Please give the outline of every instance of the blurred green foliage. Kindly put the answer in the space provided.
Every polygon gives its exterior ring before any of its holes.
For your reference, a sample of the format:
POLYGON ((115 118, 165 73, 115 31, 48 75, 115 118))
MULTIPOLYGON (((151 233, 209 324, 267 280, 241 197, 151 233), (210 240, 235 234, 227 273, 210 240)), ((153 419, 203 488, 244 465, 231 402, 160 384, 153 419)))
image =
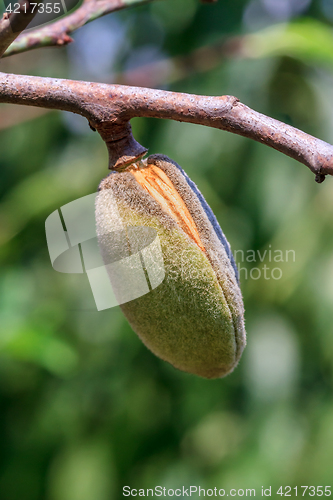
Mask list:
MULTIPOLYGON (((257 143, 213 129, 167 121, 136 119, 132 123, 136 138, 153 153, 164 153, 179 163, 200 188, 215 213, 237 256, 245 304, 248 345, 237 369, 225 379, 209 381, 177 371, 150 353, 133 333, 118 307, 97 313, 86 276, 60 274, 51 269, 43 227, 47 216, 62 205, 96 190, 101 179, 108 174, 106 148, 83 119, 52 111, 33 120, 23 121, 1 131, 0 182, 0 500, 106 500, 122 498, 122 487, 149 488, 159 485, 171 488, 193 485, 209 488, 252 488, 290 486, 331 484, 333 464, 333 180, 318 186, 309 170, 288 157, 257 143)), ((160 58, 189 54, 195 49, 235 35, 245 37, 244 52, 221 60, 210 71, 193 73, 183 80, 160 85, 171 90, 215 95, 233 94, 250 106, 331 142, 333 134, 333 9, 326 0, 275 2, 295 6, 284 19, 264 8, 271 2, 238 0, 202 6, 195 0, 165 0, 101 19, 75 33, 75 44, 67 49, 44 49, 3 62, 8 71, 112 82, 112 75, 160 58)), ((4 110, 9 107, 0 106, 0 125, 4 110)))

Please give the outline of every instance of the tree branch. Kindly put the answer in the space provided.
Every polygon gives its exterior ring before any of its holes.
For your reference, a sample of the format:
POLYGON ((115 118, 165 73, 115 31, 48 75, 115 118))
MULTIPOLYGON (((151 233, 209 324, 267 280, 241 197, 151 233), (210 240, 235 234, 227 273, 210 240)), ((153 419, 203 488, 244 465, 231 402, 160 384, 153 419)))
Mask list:
POLYGON ((47 78, 6 74, 0 74, 0 102, 20 104, 70 111, 86 117, 92 126, 96 128, 108 146, 110 157, 110 168, 119 168, 144 155, 146 150, 132 138, 129 122, 132 117, 152 117, 199 124, 225 130, 249 138, 267 145, 297 160, 310 168, 315 175, 318 182, 323 182, 325 175, 333 175, 333 146, 293 127, 255 111, 240 102, 237 98, 230 96, 209 97, 151 89, 47 78))
POLYGON ((8 49, 5 53, 4 57, 34 49, 47 46, 63 46, 73 41, 69 34, 88 23, 107 14, 129 7, 147 3, 154 0, 84 0, 82 5, 71 14, 55 22, 38 29, 20 35, 17 39, 8 49))
POLYGON ((5 51, 20 34, 30 23, 37 13, 38 9, 34 8, 36 4, 31 5, 31 3, 27 0, 25 1, 21 1, 20 4, 19 12, 9 14, 7 13, 3 14, 3 17, 0 21, 0 57, 2 57, 5 51))

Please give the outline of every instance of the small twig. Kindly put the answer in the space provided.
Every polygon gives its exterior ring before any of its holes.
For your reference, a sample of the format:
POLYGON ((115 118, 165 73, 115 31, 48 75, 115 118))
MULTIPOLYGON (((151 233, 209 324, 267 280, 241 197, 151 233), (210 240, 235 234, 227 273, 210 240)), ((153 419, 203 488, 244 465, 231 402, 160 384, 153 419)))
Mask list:
POLYGON ((73 41, 69 34, 88 23, 107 14, 129 7, 147 3, 154 0, 84 0, 82 5, 70 15, 66 16, 55 22, 38 29, 20 35, 17 39, 8 49, 4 55, 5 57, 37 48, 48 46, 63 46, 73 41))
POLYGON ((194 123, 229 131, 265 144, 295 159, 309 167, 316 176, 316 181, 322 181, 324 175, 333 175, 333 146, 293 127, 257 112, 238 101, 235 97, 230 96, 208 97, 144 88, 132 87, 28 76, 5 74, 0 74, 0 102, 14 103, 70 111, 85 116, 93 127, 97 129, 107 144, 111 155, 110 167, 119 167, 142 155, 146 149, 134 142, 128 122, 134 117, 152 117, 194 123))
POLYGON ((25 1, 21 1, 20 4, 19 12, 15 13, 4 13, 2 18, 0 21, 0 57, 2 57, 5 51, 20 34, 30 23, 37 13, 36 4, 32 4, 27 0, 25 1))

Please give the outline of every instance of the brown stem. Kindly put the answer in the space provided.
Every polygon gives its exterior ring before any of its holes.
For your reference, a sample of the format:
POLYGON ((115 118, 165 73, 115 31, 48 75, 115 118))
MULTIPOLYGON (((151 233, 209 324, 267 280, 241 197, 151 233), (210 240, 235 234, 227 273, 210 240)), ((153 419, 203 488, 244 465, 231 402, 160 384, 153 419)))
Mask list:
POLYGON ((150 2, 154 0, 84 0, 82 5, 71 14, 55 22, 38 29, 20 35, 17 39, 8 49, 4 55, 5 57, 36 48, 48 46, 63 46, 73 41, 69 34, 86 24, 109 13, 126 8, 150 2))
POLYGON ((5 51, 20 34, 29 24, 36 15, 38 11, 36 4, 32 4, 27 0, 19 2, 20 3, 19 12, 9 13, 4 13, 2 19, 0 19, 0 57, 2 57, 5 51))
POLYGON ((85 116, 94 128, 99 131, 109 148, 114 154, 110 161, 110 168, 120 167, 144 154, 144 148, 133 140, 128 122, 132 117, 150 117, 167 119, 204 125, 235 133, 265 144, 295 159, 309 167, 315 173, 317 182, 322 181, 325 175, 333 175, 333 146, 293 127, 255 111, 240 102, 237 98, 230 96, 200 96, 146 88, 132 87, 28 76, 0 74, 0 102, 22 104, 70 111, 85 116))

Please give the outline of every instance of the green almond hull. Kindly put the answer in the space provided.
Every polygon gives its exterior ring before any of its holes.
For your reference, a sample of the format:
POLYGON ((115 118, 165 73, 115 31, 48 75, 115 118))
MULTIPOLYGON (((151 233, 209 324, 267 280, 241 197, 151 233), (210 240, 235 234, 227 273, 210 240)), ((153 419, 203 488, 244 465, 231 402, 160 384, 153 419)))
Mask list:
POLYGON ((122 310, 134 330, 149 349, 156 355, 181 370, 207 378, 221 377, 231 372, 237 364, 245 345, 245 336, 242 297, 229 260, 221 254, 222 265, 217 270, 216 259, 218 252, 223 252, 219 245, 218 250, 211 248, 212 258, 206 255, 158 205, 156 201, 140 186, 129 172, 111 174, 102 184, 96 203, 96 220, 100 246, 103 256, 108 254, 108 239, 103 237, 108 228, 108 218, 112 217, 110 206, 106 203, 103 190, 111 189, 118 206, 119 213, 125 226, 147 226, 156 230, 160 243, 164 261, 165 277, 162 283, 148 293, 136 299, 121 305, 122 310))

